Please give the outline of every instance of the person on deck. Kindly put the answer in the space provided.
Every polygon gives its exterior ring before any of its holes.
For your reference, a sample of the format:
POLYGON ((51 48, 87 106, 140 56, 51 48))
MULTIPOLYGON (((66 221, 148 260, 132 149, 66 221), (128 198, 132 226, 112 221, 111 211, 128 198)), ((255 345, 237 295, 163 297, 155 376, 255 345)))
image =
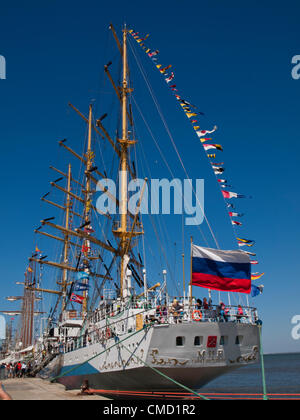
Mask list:
POLYGON ((156 309, 156 313, 155 317, 157 322, 160 323, 161 321, 162 313, 161 309, 161 305, 157 305, 156 309))
POLYGON ((236 318, 237 322, 240 323, 243 316, 244 316, 243 309, 241 306, 242 305, 238 305, 237 313, 236 318))
POLYGON ((197 299, 196 304, 196 308, 197 310, 201 310, 202 306, 202 302, 201 299, 197 299))
POLYGON ((224 316, 225 322, 228 322, 230 314, 229 315, 230 309, 227 307, 225 307, 224 312, 224 316))
POLYGON ((175 297, 171 306, 170 311, 172 314, 175 322, 176 324, 179 317, 179 312, 180 312, 182 308, 180 304, 179 303, 175 297))
POLYGON ((165 323, 167 322, 167 318, 168 314, 167 307, 168 306, 164 305, 161 308, 161 315, 162 313, 161 323, 165 323))
POLYGON ((204 298, 203 301, 203 307, 205 310, 209 309, 209 305, 206 298, 204 298))
POLYGON ((228 318, 229 308, 228 310, 223 302, 220 302, 219 309, 220 307, 220 311, 219 311, 221 319, 222 319, 226 322, 228 322, 228 318))

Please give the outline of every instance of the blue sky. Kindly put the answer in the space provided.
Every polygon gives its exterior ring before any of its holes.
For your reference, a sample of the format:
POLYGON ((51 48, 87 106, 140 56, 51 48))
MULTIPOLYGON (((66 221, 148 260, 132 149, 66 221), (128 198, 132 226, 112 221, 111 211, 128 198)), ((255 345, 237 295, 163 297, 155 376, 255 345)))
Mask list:
MULTIPOLYGON (((155 1, 149 3, 116 1, 112 4, 88 1, 55 1, 47 4, 36 1, 16 2, 1 5, 0 54, 7 59, 7 80, 0 80, 0 131, 1 151, 0 162, 2 197, 1 214, 2 245, 1 250, 1 309, 14 309, 3 297, 20 293, 15 281, 22 281, 28 257, 37 242, 44 250, 47 245, 34 235, 33 230, 42 218, 54 215, 40 202, 40 197, 49 190, 49 182, 57 177, 48 169, 51 164, 65 171, 68 156, 57 145, 58 139, 67 138, 70 145, 79 152, 86 134, 85 126, 67 105, 69 101, 86 114, 91 100, 96 99, 95 108, 98 115, 118 109, 112 91, 103 74, 103 65, 112 60, 112 72, 116 72, 119 64, 118 53, 107 26, 112 22, 117 29, 124 23, 145 35, 149 33, 148 46, 160 50, 160 59, 164 65, 172 64, 180 94, 206 114, 201 123, 202 129, 211 129, 215 124, 219 127, 213 139, 225 149, 219 160, 225 161, 225 176, 234 191, 253 196, 252 200, 238 200, 237 210, 245 213, 239 236, 256 240, 255 250, 259 263, 257 270, 266 273, 263 280, 265 292, 250 303, 258 306, 264 325, 264 347, 266 352, 300 351, 300 342, 291 338, 291 317, 300 313, 299 300, 300 289, 298 247, 300 230, 298 220, 299 216, 298 171, 300 152, 299 131, 300 81, 291 78, 292 56, 300 54, 299 37, 299 2, 239 1, 199 1, 166 3, 155 1)), ((135 44, 131 43, 150 80, 169 128, 191 178, 205 178, 205 212, 223 249, 237 247, 223 201, 202 148, 187 119, 151 62, 135 44)), ((159 119, 148 92, 144 90, 142 77, 138 74, 134 85, 137 102, 142 108, 164 153, 168 156, 172 171, 180 178, 186 178, 169 139, 159 119)), ((164 243, 175 282, 181 282, 181 219, 164 216, 166 234, 164 243)), ((151 176, 171 178, 143 124, 136 124, 141 145, 136 154, 143 160, 143 153, 151 158, 141 166, 141 175, 147 175, 147 164, 154 168, 151 176)), ((185 232, 185 250, 187 256, 189 236, 193 235, 195 243, 205 245, 198 230, 187 228, 185 232)), ((201 226, 210 246, 214 246, 206 226, 201 226)), ((105 125, 113 134, 114 120, 107 118, 105 125)), ((205 291, 201 289, 195 292, 204 297, 205 291)), ((108 155, 109 149, 105 145, 103 153, 108 155)), ((149 253, 149 265, 155 261, 149 253)), ((151 246, 153 232, 148 232, 151 246)), ((163 268, 163 260, 156 270, 163 268)), ((131 53, 131 63, 136 64, 131 53)), ((151 223, 145 225, 151 230, 151 223)))

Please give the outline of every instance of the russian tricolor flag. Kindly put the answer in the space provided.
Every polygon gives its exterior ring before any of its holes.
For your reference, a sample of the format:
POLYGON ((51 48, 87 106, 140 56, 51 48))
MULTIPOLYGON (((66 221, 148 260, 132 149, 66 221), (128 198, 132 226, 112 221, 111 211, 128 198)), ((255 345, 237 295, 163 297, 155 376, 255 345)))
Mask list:
POLYGON ((251 291, 251 268, 250 259, 248 255, 242 251, 238 250, 233 250, 227 251, 201 247, 192 244, 192 285, 219 291, 227 291, 245 293, 249 294, 251 291))

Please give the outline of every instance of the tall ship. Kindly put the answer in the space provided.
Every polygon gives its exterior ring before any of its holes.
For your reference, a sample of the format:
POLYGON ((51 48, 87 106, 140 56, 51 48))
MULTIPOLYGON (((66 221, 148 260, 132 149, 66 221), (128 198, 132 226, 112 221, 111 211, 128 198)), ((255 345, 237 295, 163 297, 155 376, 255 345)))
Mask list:
MULTIPOLYGON (((136 392, 178 392, 196 391, 217 377, 233 370, 259 361, 260 335, 259 331, 261 323, 256 308, 250 306, 248 297, 253 289, 252 252, 245 251, 241 246, 251 246, 253 241, 238 237, 236 250, 222 250, 217 242, 215 247, 202 246, 196 226, 194 234, 187 237, 183 226, 182 235, 189 248, 189 255, 182 251, 182 269, 176 271, 182 285, 175 294, 170 286, 167 269, 162 271, 160 277, 154 276, 146 263, 149 252, 152 265, 161 259, 164 249, 147 247, 143 220, 148 216, 144 210, 152 173, 145 168, 139 171, 143 175, 138 178, 137 137, 133 109, 134 91, 128 57, 128 44, 136 42, 153 62, 189 119, 205 151, 214 153, 222 148, 209 138, 216 129, 203 130, 200 124, 196 107, 179 95, 170 66, 162 67, 157 60, 158 51, 147 47, 148 36, 142 38, 137 32, 124 26, 120 38, 111 24, 110 27, 121 62, 119 83, 115 82, 110 71, 112 63, 105 65, 104 70, 119 105, 117 121, 118 125, 113 136, 105 126, 106 114, 95 116, 95 103, 90 103, 87 116, 73 105, 69 104, 86 126, 86 137, 79 152, 72 149, 69 140, 63 139, 58 143, 75 162, 75 166, 67 161, 64 168, 50 167, 58 177, 51 184, 51 193, 46 193, 41 200, 60 216, 45 217, 35 230, 37 241, 26 270, 20 335, 16 338, 21 351, 35 346, 33 356, 33 371, 43 377, 58 381, 70 389, 80 388, 86 380, 92 388, 108 392, 132 395, 136 392), (246 296, 246 303, 242 305, 231 305, 231 294, 246 296), (45 251, 45 243, 55 247, 56 259, 50 260, 45 251), (105 150, 111 157, 109 169, 103 158, 105 150), (206 299, 195 298, 199 292, 208 294, 206 299), (34 323, 40 333, 32 334, 34 323), (224 291, 229 301, 223 304, 224 291), (55 287, 45 287, 51 281, 55 287), (54 200, 60 194, 61 202, 54 200)), ((214 162, 216 155, 207 154, 225 200, 238 197, 227 190, 226 180, 220 179, 223 164, 214 162)), ((201 209, 201 199, 187 179, 187 183, 201 209)), ((230 211, 231 221, 240 214, 230 211)), ((152 156, 146 156, 147 161, 152 164, 152 156)))

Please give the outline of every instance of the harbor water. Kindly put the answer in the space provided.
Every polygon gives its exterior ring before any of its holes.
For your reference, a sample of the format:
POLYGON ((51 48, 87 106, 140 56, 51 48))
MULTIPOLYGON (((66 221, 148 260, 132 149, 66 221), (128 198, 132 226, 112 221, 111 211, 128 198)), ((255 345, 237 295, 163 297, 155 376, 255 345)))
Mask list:
MULTIPOLYGON (((265 355, 264 357, 266 384, 268 394, 300 394, 300 353, 286 353, 284 354, 265 355)), ((261 364, 256 364, 247 366, 230 373, 224 375, 206 385, 199 390, 200 393, 242 393, 246 394, 263 393, 261 368, 261 364)))

